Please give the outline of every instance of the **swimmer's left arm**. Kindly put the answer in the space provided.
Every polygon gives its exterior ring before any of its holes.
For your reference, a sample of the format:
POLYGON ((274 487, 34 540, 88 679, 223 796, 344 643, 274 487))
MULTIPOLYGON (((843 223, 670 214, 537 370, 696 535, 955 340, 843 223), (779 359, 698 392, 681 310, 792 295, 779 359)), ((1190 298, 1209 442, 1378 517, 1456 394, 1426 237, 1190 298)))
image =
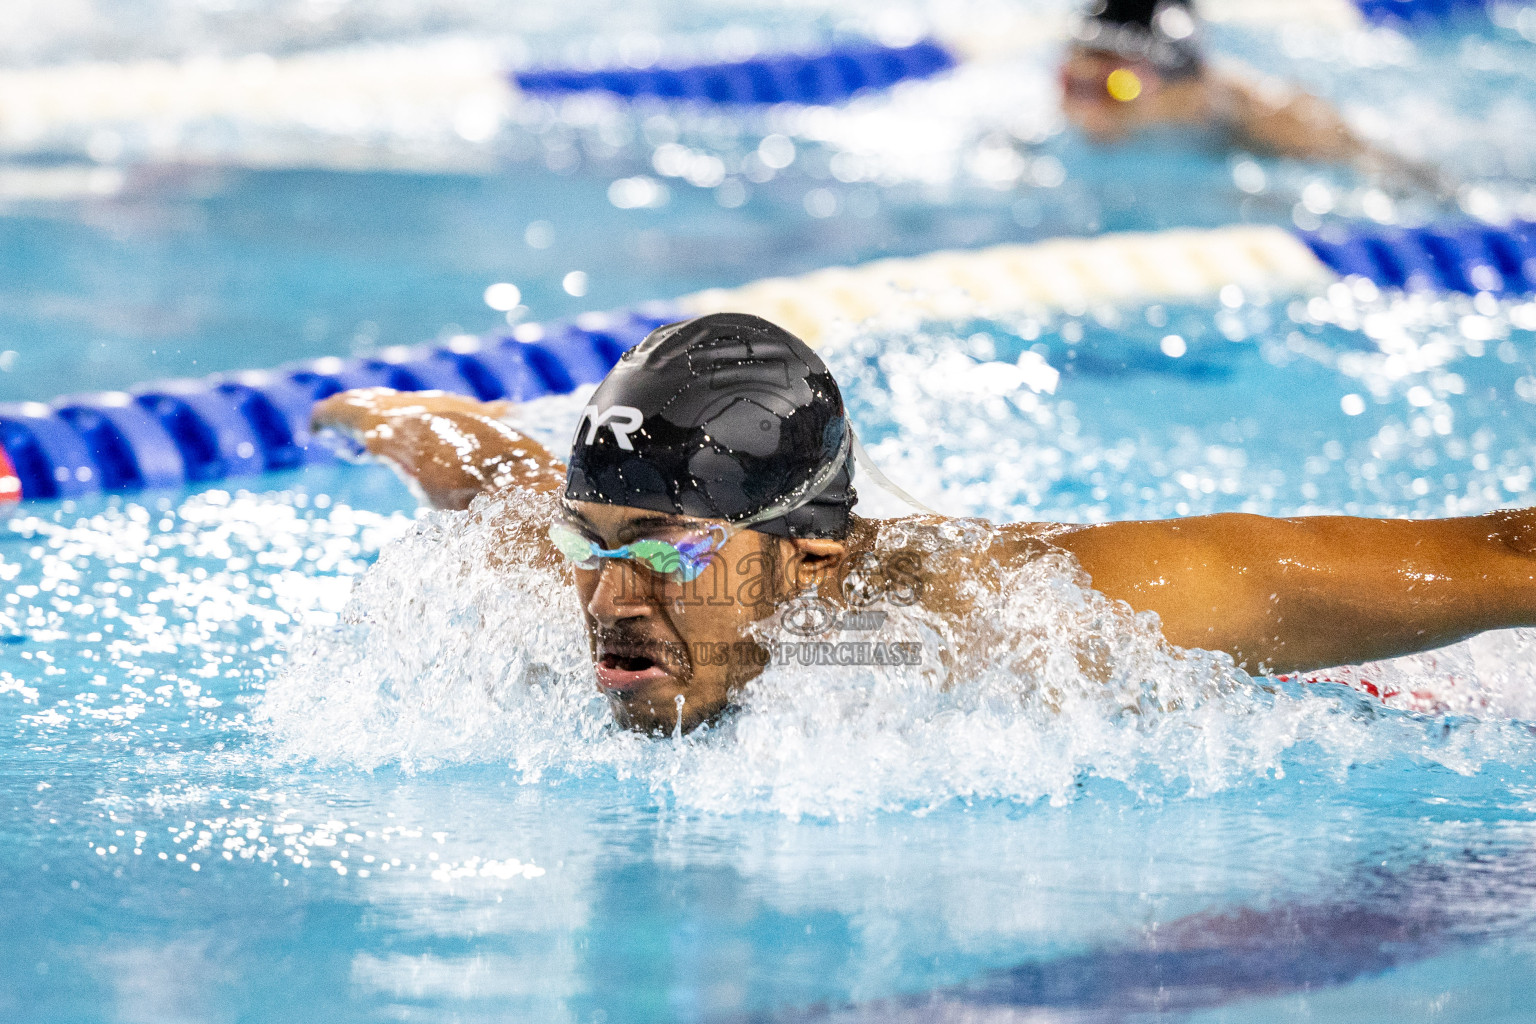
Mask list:
POLYGON ((476 495, 516 488, 548 493, 564 486, 564 465, 538 443, 499 419, 507 411, 505 403, 485 403, 463 396, 439 392, 397 392, 383 387, 342 392, 317 404, 312 417, 315 431, 330 430, 349 435, 372 455, 396 467, 435 508, 465 509, 476 495))
MULTIPOLYGON (((1440 647, 1490 629, 1536 625, 1536 510, 1519 510, 1474 517, 1419 521, 1329 517, 1281 519, 1231 514, 1176 520, 1064 528, 1050 537, 1051 543, 1072 553, 1092 579, 1094 588, 1139 610, 1158 613, 1167 640, 1180 646, 1226 651, 1250 671, 1287 672, 1358 663, 1440 647)), ((1039 543, 1040 531, 1017 528, 1020 552, 1039 543)))

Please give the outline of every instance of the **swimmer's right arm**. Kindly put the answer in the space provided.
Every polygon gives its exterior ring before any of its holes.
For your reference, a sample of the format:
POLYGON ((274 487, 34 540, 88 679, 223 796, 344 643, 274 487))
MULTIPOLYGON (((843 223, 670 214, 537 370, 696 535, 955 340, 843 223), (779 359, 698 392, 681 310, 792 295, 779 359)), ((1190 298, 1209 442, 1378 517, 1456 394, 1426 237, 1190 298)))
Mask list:
POLYGON ((443 392, 397 392, 384 387, 341 392, 317 404, 312 415, 312 429, 346 434, 370 454, 394 466, 435 508, 464 509, 479 494, 521 488, 538 492, 555 491, 564 485, 565 466, 541 445, 497 418, 507 412, 508 403, 487 403, 443 392))
POLYGON ((1447 196, 1455 194, 1455 185, 1438 169, 1380 148, 1356 133, 1332 104, 1295 86, 1264 77, 1249 68, 1229 62, 1213 63, 1194 76, 1170 80, 1159 80, 1153 70, 1139 67, 1149 84, 1142 94, 1124 102, 1112 98, 1103 85, 1111 71, 1126 64, 1120 57, 1074 47, 1063 64, 1064 112, 1090 136, 1105 142, 1120 140, 1139 128, 1155 125, 1220 128, 1238 145, 1266 155, 1353 164, 1364 171, 1447 196))
POLYGON ((1299 88, 1263 80, 1257 74, 1241 68, 1224 68, 1211 71, 1211 103, 1217 116, 1226 122, 1239 142, 1260 152, 1291 158, 1352 164, 1365 172, 1395 179, 1400 183, 1447 195, 1454 194, 1454 186, 1436 166, 1423 164, 1378 147, 1357 134, 1333 105, 1299 88))

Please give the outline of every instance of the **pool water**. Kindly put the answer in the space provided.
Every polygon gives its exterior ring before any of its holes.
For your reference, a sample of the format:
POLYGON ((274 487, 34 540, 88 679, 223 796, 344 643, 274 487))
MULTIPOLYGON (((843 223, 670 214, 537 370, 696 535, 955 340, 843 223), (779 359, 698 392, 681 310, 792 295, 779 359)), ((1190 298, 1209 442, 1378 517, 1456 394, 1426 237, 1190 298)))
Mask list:
MULTIPOLYGON (((513 105, 493 137, 473 143, 452 129, 453 109, 425 125, 418 110, 383 108, 360 139, 328 121, 271 124, 237 119, 63 122, 37 136, 0 134, 0 321, 0 400, 29 400, 171 376, 264 366, 315 354, 346 354, 506 325, 480 299, 488 283, 511 280, 523 293, 523 318, 543 320, 884 256, 1098 232, 1253 222, 1315 226, 1336 215, 1408 224, 1461 213, 1455 204, 1337 170, 1221 152, 1201 142, 1154 136, 1121 148, 1095 148, 1067 129, 1056 111, 1053 41, 1043 40, 1008 59, 968 65, 954 75, 835 109, 718 112, 618 104, 590 97, 513 105), (586 275, 579 295, 563 287, 570 272, 586 275)), ((746 46, 792 46, 904 18, 965 25, 965 5, 885 9, 845 1, 792 18, 751 5, 634 5, 610 26, 587 5, 523 11, 523 34, 509 33, 499 4, 351 4, 292 16, 296 5, 277 2, 220 7, 165 0, 158 22, 103 1, 71 16, 33 13, 34 32, 14 36, 12 66, 46 62, 61 48, 98 61, 237 51, 251 32, 279 56, 312 46, 397 45, 429 69, 474 55, 494 63, 613 58, 626 38, 682 54, 746 46), (565 52, 601 24, 590 54, 565 52)), ((1340 99, 1356 123, 1413 156, 1438 161, 1467 188, 1457 201, 1479 216, 1536 216, 1529 185, 1536 168, 1527 22, 1513 15, 1411 39, 1381 30, 1344 38, 1294 27, 1280 34, 1225 24, 1212 28, 1222 52, 1340 99)), ((1051 11, 1062 3, 1033 3, 1018 9, 1051 11)))
MULTIPOLYGON (((1216 657, 1167 652, 1151 625, 1095 598, 1063 563, 1045 561, 1010 579, 984 617, 947 637, 921 618, 893 616, 891 634, 954 647, 1000 643, 1008 655, 946 677, 936 658, 906 669, 771 669, 718 729, 652 740, 614 731, 588 677, 573 596, 539 571, 489 568, 499 507, 418 515, 407 489, 379 467, 333 466, 199 490, 18 507, 0 533, 0 930, 0 1016, 35 1021, 646 1021, 845 1020, 1516 1021, 1536 1016, 1534 633, 1513 630, 1318 683, 1246 679, 1216 657), (1067 657, 1087 634, 1103 637, 1107 684, 1067 657), (1381 701, 1343 684, 1364 676, 1409 695, 1381 701)), ((479 293, 495 279, 517 282, 534 320, 872 256, 1112 228, 1304 218, 1379 203, 1368 182, 1262 161, 1263 189, 1228 157, 1159 139, 1105 155, 1028 107, 1003 110, 985 70, 811 122, 643 125, 611 153, 550 169, 546 133, 510 124, 504 163, 455 174, 130 162, 112 195, 12 202, 0 214, 9 399, 354 350, 495 324, 479 293), (663 175, 651 164, 660 145, 745 154, 775 132, 794 137, 798 159, 742 200, 663 175), (944 175, 914 163, 870 124, 945 108, 970 118, 944 175), (668 186, 665 206, 619 210, 608 199, 611 181, 643 174, 668 186), (1023 163, 974 158, 1015 127, 1023 163), (871 180, 840 181, 831 158, 857 151, 871 180), (588 272, 585 296, 562 287, 572 269, 588 272)), ((1395 295, 1342 285, 1300 298, 1225 293, 1208 304, 1074 310, 997 320, 868 325, 860 339, 826 352, 862 436, 885 470, 925 502, 954 515, 1092 521, 1229 511, 1444 516, 1530 502, 1536 395, 1536 302, 1395 295)), ((1475 55, 1419 95, 1476 94, 1516 124, 1533 116, 1525 37, 1491 22, 1399 44, 1398 75, 1451 52, 1475 55), (1489 52, 1511 60, 1506 79, 1484 78, 1489 52)), ((1230 31, 1228 46, 1340 84, 1371 78, 1362 60, 1230 31)), ((1531 203, 1527 136, 1510 136, 1476 177, 1485 203, 1531 203)), ((558 447, 583 403, 581 394, 532 403, 520 415, 558 447)), ((635 22, 682 47, 697 39, 686 9, 639 10, 635 22)), ((230 31, 226 16, 164 3, 189 33, 230 31)), ((529 27, 529 49, 553 53, 579 26, 529 27)), ((151 44, 121 28, 94 55, 137 56, 151 44)), ((1049 76, 1045 50, 1017 61, 1024 94, 1049 76)), ((770 42, 795 26, 743 6, 770 42)), ((486 23, 486 9, 458 4, 448 28, 486 23)), ((64 25, 28 53, 83 45, 64 25)), ((360 38, 320 17, 319 43, 360 38)), ((393 14, 402 36, 441 28, 393 14)), ((1358 101, 1387 117, 1396 93, 1358 101)))

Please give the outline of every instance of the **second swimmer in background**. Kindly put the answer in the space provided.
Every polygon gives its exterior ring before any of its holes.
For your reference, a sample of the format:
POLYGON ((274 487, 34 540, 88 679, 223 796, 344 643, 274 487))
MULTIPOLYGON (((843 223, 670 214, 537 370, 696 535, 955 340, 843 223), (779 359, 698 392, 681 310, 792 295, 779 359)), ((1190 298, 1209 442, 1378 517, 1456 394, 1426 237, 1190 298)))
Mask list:
POLYGON ((1164 126, 1220 130, 1230 145, 1268 155, 1354 165, 1362 171, 1439 192, 1451 191, 1439 171, 1383 150, 1360 137, 1329 103, 1296 87, 1263 80, 1256 72, 1239 66, 1213 67, 1204 54, 1198 17, 1191 0, 1093 0, 1076 26, 1061 71, 1064 114, 1097 143, 1118 142, 1147 127, 1164 126))

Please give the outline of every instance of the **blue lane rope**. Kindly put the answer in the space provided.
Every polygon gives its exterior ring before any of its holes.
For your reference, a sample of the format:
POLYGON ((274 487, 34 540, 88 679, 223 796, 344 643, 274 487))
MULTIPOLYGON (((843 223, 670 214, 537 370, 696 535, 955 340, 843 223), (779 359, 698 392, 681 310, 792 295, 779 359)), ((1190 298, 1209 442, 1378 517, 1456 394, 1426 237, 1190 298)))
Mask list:
POLYGON ((758 105, 788 102, 811 105, 828 105, 842 102, 863 91, 884 89, 904 80, 928 78, 957 66, 958 58, 935 40, 923 40, 909 46, 896 47, 867 42, 843 45, 815 54, 781 54, 738 61, 646 69, 616 68, 593 70, 545 69, 516 72, 510 77, 521 90, 533 94, 564 94, 599 91, 630 99, 649 97, 663 100, 696 101, 718 104, 758 105))
MULTIPOLYGON (((788 102, 810 105, 835 105, 866 91, 880 91, 903 81, 929 78, 959 66, 961 58, 937 39, 924 39, 908 46, 890 46, 868 41, 845 43, 818 53, 765 55, 742 60, 637 69, 627 67, 590 69, 548 68, 517 71, 508 76, 525 93, 546 96, 600 91, 627 99, 647 98, 729 105, 766 105, 788 102)), ((1372 23, 1406 25, 1431 24, 1486 11, 1486 0, 1354 0, 1364 17, 1372 23)))
MULTIPOLYGON (((100 492, 199 484, 334 459, 327 447, 311 443, 309 420, 314 403, 340 391, 381 385, 405 391, 436 389, 468 394, 483 400, 530 400, 601 380, 622 354, 656 327, 685 315, 664 305, 634 310, 544 325, 526 324, 507 332, 349 359, 330 357, 288 364, 274 369, 153 383, 125 392, 66 396, 51 403, 0 403, 0 452, 9 457, 23 499, 60 499, 100 492)), ((1361 276, 1389 289, 1515 295, 1536 294, 1536 222, 1518 222, 1504 228, 1466 222, 1411 229, 1354 224, 1332 225, 1300 236, 1322 262, 1342 277, 1361 276)))
POLYGON ((1501 296, 1536 293, 1536 223, 1521 221, 1504 228, 1474 223, 1448 224, 1412 229, 1355 224, 1331 225, 1315 232, 1300 232, 1302 238, 1323 263, 1342 276, 1362 276, 1386 288, 1474 293, 1485 291, 1501 296))
POLYGON ((486 399, 530 400, 599 381, 625 352, 658 326, 681 318, 682 314, 660 306, 546 325, 525 324, 512 332, 388 352, 378 356, 352 359, 324 358, 293 363, 268 371, 250 371, 149 384, 124 392, 64 396, 53 403, 0 403, 0 451, 9 456, 23 499, 63 499, 99 492, 199 484, 334 460, 328 447, 312 443, 308 424, 314 403, 340 391, 381 385, 401 390, 446 390, 486 399))
POLYGON ((1487 6, 1486 0, 1355 0, 1356 5, 1367 20, 1376 23, 1428 23, 1441 22, 1462 16, 1485 14, 1487 6))

